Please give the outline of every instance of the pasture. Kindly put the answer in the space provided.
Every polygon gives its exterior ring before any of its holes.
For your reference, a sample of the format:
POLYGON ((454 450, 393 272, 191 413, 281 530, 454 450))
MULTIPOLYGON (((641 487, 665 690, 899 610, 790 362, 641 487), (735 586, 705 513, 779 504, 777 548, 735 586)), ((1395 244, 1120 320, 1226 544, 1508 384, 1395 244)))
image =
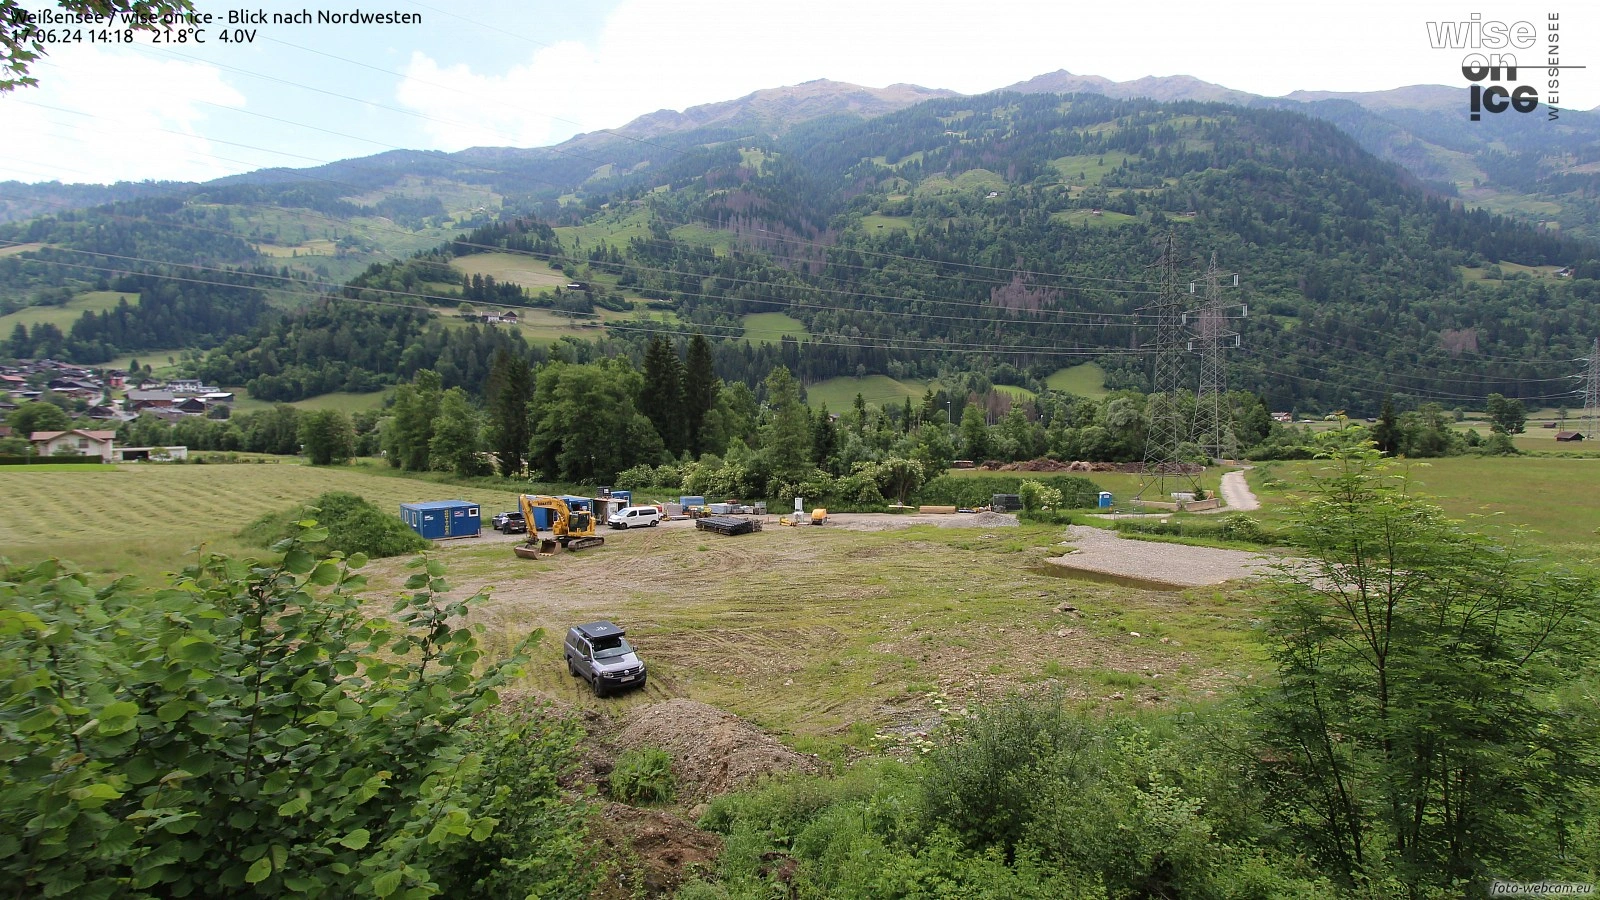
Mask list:
POLYGON ((19 323, 30 328, 34 325, 43 323, 54 324, 65 332, 86 312, 98 312, 113 309, 124 299, 131 305, 139 303, 139 294, 108 291, 94 291, 78 294, 61 306, 30 306, 0 317, 0 327, 8 334, 19 323))
POLYGON ((1059 369, 1044 380, 1046 385, 1050 390, 1065 392, 1079 396, 1094 399, 1102 398, 1109 393, 1105 386, 1105 372, 1098 364, 1090 362, 1059 369))
POLYGON ((906 398, 911 398, 914 407, 920 403, 929 385, 925 382, 897 380, 885 375, 870 375, 859 378, 840 376, 805 386, 808 403, 813 409, 825 403, 831 412, 842 412, 853 407, 855 397, 859 392, 867 406, 902 405, 906 398))
POLYGON ((749 314, 744 316, 741 321, 744 330, 743 341, 752 345, 762 343, 779 344, 785 336, 801 341, 809 340, 811 336, 804 323, 786 314, 773 312, 749 314))
POLYGON ((492 276, 496 281, 517 284, 535 292, 569 283, 570 279, 562 272, 553 268, 540 258, 524 254, 492 252, 457 257, 451 263, 451 267, 468 275, 492 276))
MULTIPOLYGON (((303 410, 337 410, 349 414, 381 408, 387 392, 381 390, 367 393, 335 392, 291 402, 287 404, 303 410)), ((273 401, 260 400, 250 396, 243 387, 227 388, 235 393, 236 401, 232 406, 232 412, 241 413, 269 409, 279 404, 273 401)))
MULTIPOLYGON (((1528 542, 1569 558, 1600 559, 1600 544, 1595 536, 1600 526, 1600 506, 1591 501, 1600 491, 1600 459, 1463 457, 1402 462, 1419 491, 1455 518, 1471 520, 1490 530, 1526 526, 1528 542)), ((1308 478, 1329 464, 1317 461, 1263 463, 1246 475, 1270 518, 1282 518, 1288 503, 1302 492, 1308 478)))

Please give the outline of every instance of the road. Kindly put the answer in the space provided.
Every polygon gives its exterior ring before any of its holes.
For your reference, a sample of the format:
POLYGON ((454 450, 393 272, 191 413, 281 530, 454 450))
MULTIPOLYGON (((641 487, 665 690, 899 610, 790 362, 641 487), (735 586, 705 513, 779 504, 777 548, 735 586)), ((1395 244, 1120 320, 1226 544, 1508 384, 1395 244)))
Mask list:
POLYGON ((1233 511, 1249 511, 1259 509, 1260 504, 1248 485, 1243 471, 1231 471, 1222 476, 1220 484, 1221 493, 1227 509, 1233 511))

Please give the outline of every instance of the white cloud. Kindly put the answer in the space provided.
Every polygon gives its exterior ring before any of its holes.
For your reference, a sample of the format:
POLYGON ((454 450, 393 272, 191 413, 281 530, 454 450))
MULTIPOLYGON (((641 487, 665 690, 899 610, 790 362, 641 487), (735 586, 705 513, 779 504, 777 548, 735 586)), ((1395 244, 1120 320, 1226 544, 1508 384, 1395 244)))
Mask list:
POLYGON ((220 69, 201 63, 156 59, 135 51, 68 46, 53 51, 34 71, 42 86, 0 95, 0 122, 4 123, 6 150, 0 157, 0 180, 91 182, 155 179, 202 180, 257 167, 263 163, 243 165, 212 158, 213 144, 202 136, 208 111, 202 103, 242 106, 246 98, 223 80, 220 69))

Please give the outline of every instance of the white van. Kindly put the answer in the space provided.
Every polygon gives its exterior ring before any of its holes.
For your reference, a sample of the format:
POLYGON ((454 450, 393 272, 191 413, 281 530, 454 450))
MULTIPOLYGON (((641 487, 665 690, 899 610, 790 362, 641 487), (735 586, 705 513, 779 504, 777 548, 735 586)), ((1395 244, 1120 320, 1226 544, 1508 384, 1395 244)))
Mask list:
POLYGON ((630 506, 621 509, 611 515, 607 521, 611 528, 624 529, 631 527, 652 527, 658 524, 662 517, 660 510, 653 506, 630 506))

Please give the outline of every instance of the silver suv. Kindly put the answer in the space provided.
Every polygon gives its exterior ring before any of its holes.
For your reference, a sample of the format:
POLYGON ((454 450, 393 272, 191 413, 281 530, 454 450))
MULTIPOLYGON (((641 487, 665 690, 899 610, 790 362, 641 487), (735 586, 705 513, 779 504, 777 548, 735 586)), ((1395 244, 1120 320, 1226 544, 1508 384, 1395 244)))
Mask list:
POLYGON ((623 629, 610 621, 598 621, 569 628, 564 643, 564 653, 569 673, 590 681, 596 697, 603 697, 614 691, 632 687, 642 687, 646 681, 646 667, 627 640, 623 629))

